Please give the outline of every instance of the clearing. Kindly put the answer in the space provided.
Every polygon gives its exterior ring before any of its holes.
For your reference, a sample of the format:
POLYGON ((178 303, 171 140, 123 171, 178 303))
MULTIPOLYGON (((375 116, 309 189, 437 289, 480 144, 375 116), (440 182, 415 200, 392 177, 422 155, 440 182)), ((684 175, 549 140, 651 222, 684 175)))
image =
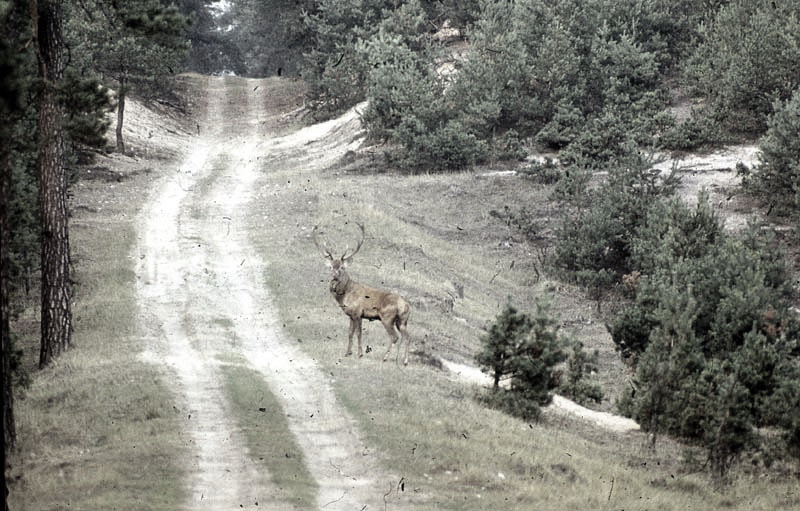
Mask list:
MULTIPOLYGON (((175 385, 186 412, 186 426, 196 457, 190 473, 192 501, 186 507, 217 509, 240 503, 269 501, 276 491, 246 444, 224 392, 219 366, 233 359, 259 373, 280 400, 284 410, 271 410, 267 413, 285 413, 312 476, 320 488, 315 503, 326 509, 353 509, 384 504, 386 491, 400 476, 381 473, 356 424, 338 400, 331 385, 335 379, 284 333, 264 276, 265 264, 250 240, 248 226, 261 212, 262 222, 269 225, 271 213, 262 209, 271 184, 258 181, 265 166, 292 167, 287 174, 300 180, 328 168, 348 152, 359 149, 361 137, 356 110, 333 121, 282 134, 294 107, 272 82, 225 77, 204 77, 197 93, 205 99, 205 120, 197 122, 197 132, 178 169, 163 177, 141 219, 138 279, 143 322, 149 331, 148 359, 163 366, 175 376, 175 385)), ((714 201, 735 186, 732 169, 739 160, 750 166, 755 158, 754 147, 746 147, 681 162, 685 172, 684 193, 690 198, 701 187, 709 188, 714 201)), ((617 434, 637 430, 639 426, 627 419, 586 409, 557 396, 549 415, 571 414, 617 434)), ((449 360, 447 348, 435 357, 464 382, 480 385, 485 380, 477 369, 449 360)), ((326 191, 308 177, 305 185, 317 195, 326 191)), ((734 211, 729 217, 738 226, 747 215, 734 211)), ((348 212, 332 208, 332 215, 348 218, 348 212)), ((272 207, 304 207, 275 201, 272 207)), ((508 180, 506 174, 484 179, 508 180)), ((308 225, 296 226, 307 234, 308 225)), ((470 357, 461 351, 462 360, 470 357)))

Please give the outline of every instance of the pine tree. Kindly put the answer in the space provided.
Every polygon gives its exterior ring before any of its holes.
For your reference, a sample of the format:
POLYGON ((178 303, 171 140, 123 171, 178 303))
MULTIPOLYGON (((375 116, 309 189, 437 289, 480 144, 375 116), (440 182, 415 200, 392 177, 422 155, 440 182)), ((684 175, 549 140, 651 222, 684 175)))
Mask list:
POLYGON ((532 326, 529 332, 515 348, 515 355, 512 360, 512 374, 510 392, 520 397, 524 408, 523 418, 535 418, 539 412, 539 407, 549 405, 552 399, 552 391, 560 385, 560 372, 555 369, 557 365, 565 361, 567 357, 564 348, 566 341, 560 336, 557 321, 548 315, 548 306, 537 301, 535 314, 532 319, 532 326))
POLYGON ((756 166, 752 182, 750 184, 751 189, 758 194, 769 204, 770 208, 777 208, 777 212, 790 212, 796 214, 800 209, 800 89, 796 89, 790 100, 773 104, 775 112, 768 118, 768 130, 760 142, 760 164, 756 166))
POLYGON ((563 394, 579 404, 584 405, 591 401, 599 404, 603 398, 603 392, 599 385, 586 382, 586 375, 591 372, 596 371, 598 367, 599 352, 597 350, 587 355, 582 342, 575 342, 567 362, 567 370, 565 380, 559 388, 559 392, 563 394))
POLYGON ((631 350, 636 367, 635 392, 628 397, 627 409, 651 435, 667 434, 690 440, 705 449, 713 478, 723 483, 731 466, 744 450, 757 445, 756 427, 772 425, 786 428, 785 439, 790 452, 796 452, 799 401, 790 397, 798 387, 797 360, 797 324, 789 308, 788 269, 773 240, 758 230, 745 231, 734 238, 726 234, 706 203, 693 210, 677 201, 653 208, 633 244, 635 261, 644 273, 632 306, 620 316, 610 332, 621 350, 631 350))
POLYGON ((106 113, 113 109, 107 89, 100 84, 91 70, 84 70, 80 72, 74 68, 66 71, 60 91, 60 100, 65 110, 64 128, 68 141, 71 145, 73 151, 82 156, 86 149, 104 149, 107 143, 106 134, 111 121, 107 118, 106 113))
POLYGON ((483 339, 484 348, 475 358, 483 371, 491 374, 494 381, 493 388, 482 397, 483 401, 492 406, 524 419, 533 419, 539 415, 541 406, 549 404, 552 398, 552 392, 560 383, 560 373, 554 368, 567 358, 563 349, 565 341, 558 332, 557 322, 548 315, 548 305, 537 301, 535 316, 519 312, 508 303, 483 339), (499 382, 504 379, 508 381, 507 388, 501 388, 499 382))
POLYGON ((498 390, 501 381, 510 375, 513 371, 511 361, 515 354, 514 348, 521 343, 524 336, 528 334, 532 326, 530 318, 508 303, 490 327, 488 332, 481 340, 484 349, 476 355, 475 359, 482 371, 489 373, 493 379, 493 389, 498 390))
POLYGON ((190 21, 173 6, 166 7, 158 0, 122 0, 110 3, 99 0, 88 0, 79 4, 81 8, 73 16, 70 32, 75 48, 72 53, 80 53, 90 61, 90 67, 113 81, 112 85, 116 88, 117 110, 116 139, 117 151, 125 153, 123 130, 126 96, 132 89, 146 98, 163 91, 170 78, 179 68, 180 63, 188 48, 188 41, 185 31, 190 21))
POLYGON ((40 206, 42 230, 42 246, 41 259, 42 271, 41 336, 40 367, 44 367, 58 354, 70 345, 72 325, 71 298, 71 285, 69 275, 69 265, 70 261, 67 204, 67 181, 64 157, 64 109, 58 97, 58 88, 64 74, 61 0, 41 0, 35 13, 36 47, 42 89, 40 93, 38 126, 39 149, 38 164, 40 180, 40 206))

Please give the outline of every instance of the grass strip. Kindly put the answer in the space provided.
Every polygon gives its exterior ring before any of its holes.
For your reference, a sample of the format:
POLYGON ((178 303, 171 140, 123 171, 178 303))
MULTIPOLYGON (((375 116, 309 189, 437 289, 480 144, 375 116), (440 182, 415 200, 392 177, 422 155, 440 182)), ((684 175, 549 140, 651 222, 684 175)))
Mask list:
POLYGON ((272 481, 279 491, 276 497, 297 509, 311 509, 315 508, 318 485, 307 469, 302 451, 290 430, 286 415, 280 403, 258 372, 253 369, 238 364, 224 363, 221 367, 225 388, 236 419, 243 433, 252 457, 259 460, 268 470, 272 481))
MULTIPOLYGON (((139 338, 133 260, 130 256, 136 236, 129 215, 86 215, 73 219, 72 239, 77 263, 73 347, 54 361, 51 366, 34 374, 31 386, 18 394, 15 410, 18 430, 18 450, 13 462, 10 507, 17 510, 68 509, 96 510, 119 509, 158 510, 179 508, 186 501, 185 474, 186 446, 181 436, 180 418, 173 408, 174 396, 163 373, 139 357, 142 344, 139 338)), ((33 335, 25 340, 25 353, 36 354, 38 339, 33 335)))

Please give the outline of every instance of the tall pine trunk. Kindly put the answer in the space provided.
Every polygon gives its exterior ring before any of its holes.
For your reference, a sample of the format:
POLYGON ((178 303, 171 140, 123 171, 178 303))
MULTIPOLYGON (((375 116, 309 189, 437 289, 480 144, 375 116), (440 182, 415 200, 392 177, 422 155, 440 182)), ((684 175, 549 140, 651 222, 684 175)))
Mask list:
POLYGON ((120 79, 118 98, 117 112, 116 135, 116 148, 118 153, 123 154, 125 153, 125 147, 123 137, 123 126, 125 102, 126 91, 125 90, 126 85, 124 79, 120 79))
MULTIPOLYGON (((0 28, 4 38, 0 42, 0 65, 4 70, 0 83, 4 95, 0 101, 0 118, 4 120, 0 126, 0 379, 2 379, 2 419, 0 423, 3 440, 3 448, 0 464, 3 469, 2 487, 3 497, 3 511, 8 511, 8 497, 9 493, 7 471, 10 466, 8 455, 15 444, 16 434, 14 415, 14 397, 11 371, 10 288, 10 271, 11 257, 9 244, 11 237, 11 225, 10 221, 12 186, 12 146, 14 142, 13 129, 18 121, 18 116, 23 107, 20 100, 23 90, 18 63, 15 58, 17 50, 13 42, 19 40, 18 25, 9 23, 9 18, 0 18, 0 28)), ((8 16, 11 11, 5 11, 4 15, 8 16)))
POLYGON ((40 204, 42 235, 41 265, 42 270, 41 305, 41 347, 39 365, 43 368, 57 355, 69 346, 71 337, 71 287, 69 273, 69 247, 67 205, 67 181, 64 160, 63 120, 64 113, 57 96, 57 87, 63 76, 63 53, 61 0, 39 0, 38 5, 38 19, 33 20, 37 31, 37 52, 42 89, 39 104, 39 145, 38 164, 40 176, 40 204))
POLYGON ((10 367, 10 343, 9 262, 9 242, 10 236, 8 219, 10 210, 11 182, 10 151, 8 147, 8 139, 3 137, 0 149, 0 365, 2 369, 3 390, 2 397, 2 434, 4 443, 2 455, 3 481, 2 489, 3 493, 4 511, 8 511, 7 500, 8 487, 6 481, 5 469, 7 465, 6 456, 15 442, 15 429, 13 411, 13 391, 10 367))

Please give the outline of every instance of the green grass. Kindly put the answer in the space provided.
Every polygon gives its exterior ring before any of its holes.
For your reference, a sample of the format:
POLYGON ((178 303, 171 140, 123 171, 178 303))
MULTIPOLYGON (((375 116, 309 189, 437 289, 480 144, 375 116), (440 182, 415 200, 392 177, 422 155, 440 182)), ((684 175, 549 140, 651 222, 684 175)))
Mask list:
MULTIPOLYGON (((23 510, 64 509, 101 510, 121 509, 160 510, 181 508, 187 500, 186 468, 190 463, 190 447, 182 433, 181 417, 173 406, 175 401, 167 375, 139 358, 145 343, 141 338, 136 302, 133 251, 137 237, 133 223, 155 180, 138 162, 116 159, 102 164, 124 166, 115 170, 129 177, 118 184, 89 179, 80 181, 73 186, 75 210, 70 222, 75 300, 73 310, 73 346, 44 371, 37 371, 38 339, 36 310, 27 310, 15 326, 24 350, 24 363, 33 378, 29 388, 17 390, 15 407, 18 441, 11 463, 10 508, 23 510)), ((297 455, 286 459, 271 461, 269 469, 287 490, 285 501, 301 508, 310 508, 315 490, 297 455)), ((268 99, 277 106, 288 105, 298 97, 289 81, 273 82, 283 88, 268 99)), ((211 176, 197 184, 201 187, 211 186, 219 170, 230 163, 222 155, 212 162, 211 176)), ((231 380, 245 382, 237 394, 246 396, 251 389, 250 374, 232 370, 231 380)), ((290 445, 287 426, 274 421, 269 429, 285 445, 290 445)), ((212 323, 224 329, 233 325, 229 318, 213 318, 212 323)), ((240 421, 246 425, 265 414, 253 417, 243 409, 240 421)), ((256 448, 259 428, 247 428, 256 448)), ((263 391, 259 398, 265 403, 272 399, 263 391)), ((203 81, 204 77, 190 76, 188 81, 203 81)), ((287 120, 281 129, 287 129, 291 120, 287 120)), ((190 214, 204 214, 199 209, 190 214)))
MULTIPOLYGON (((173 396, 164 375, 138 358, 142 345, 138 333, 132 252, 135 235, 130 213, 135 204, 117 204, 129 213, 121 214, 116 210, 102 216, 84 212, 72 219, 71 239, 76 263, 73 347, 55 360, 51 366, 35 374, 30 388, 17 395, 15 410, 18 433, 18 448, 12 462, 11 508, 23 510, 92 509, 100 510, 117 509, 158 510, 179 508, 187 497, 183 484, 185 445, 180 435, 179 418, 173 408, 173 396)), ((29 363, 37 351, 37 338, 26 338, 29 363)), ((96 200, 108 199, 107 190, 98 185, 96 200)))
POLYGON ((313 509, 316 502, 317 485, 306 467, 302 451, 291 432, 282 406, 258 372, 239 363, 235 364, 230 361, 221 366, 226 391, 238 424, 243 432, 252 458, 260 461, 266 469, 273 485, 278 491, 274 494, 276 499, 285 503, 293 509, 313 509))
MULTIPOLYGON (((328 293, 327 270, 309 235, 314 224, 323 225, 332 249, 340 253, 358 239, 354 220, 366 223, 367 240, 350 271, 358 281, 401 292, 414 307, 409 324, 413 350, 470 363, 483 327, 493 320, 509 296, 520 310, 531 309, 537 296, 548 295, 568 331, 605 356, 603 383, 606 390, 625 386, 625 371, 609 362, 615 357, 601 323, 592 319, 592 306, 554 276, 534 277, 535 254, 489 212, 525 203, 543 222, 553 214, 547 201, 548 190, 511 177, 487 178, 468 173, 430 176, 366 175, 336 171, 301 171, 280 162, 267 163, 250 219, 253 241, 267 265, 266 279, 286 330, 334 379, 336 393, 358 422, 372 451, 379 453, 387 472, 401 474, 406 484, 402 497, 419 509, 538 509, 787 510, 800 508, 796 479, 776 472, 736 469, 731 486, 715 491, 699 464, 682 462, 686 447, 661 440, 653 452, 642 435, 610 435, 573 420, 549 418, 532 425, 482 407, 473 399, 475 391, 413 357, 409 367, 379 362, 387 339, 381 325, 365 323, 365 343, 375 349, 362 359, 344 358, 348 321, 328 293), (454 292, 457 285, 464 288, 463 300, 454 292)), ((102 183, 79 192, 102 206, 103 215, 82 212, 73 219, 72 239, 78 271, 74 347, 41 373, 16 408, 20 450, 13 463, 11 509, 178 509, 187 499, 184 476, 189 454, 165 376, 137 357, 143 345, 138 335, 131 255, 135 236, 131 220, 142 197, 132 199, 102 183)), ((315 489, 280 414, 260 412, 280 408, 252 370, 228 359, 223 366, 235 412, 255 459, 261 458, 274 481, 286 490, 286 503, 310 508, 315 489), (283 456, 268 447, 275 436, 284 447, 283 456)), ((211 317, 212 324, 228 329, 230 319, 211 317)), ((36 339, 28 339, 29 360, 36 354, 36 339)))
POLYGON ((407 499, 423 508, 463 510, 506 509, 661 509, 665 510, 794 509, 800 501, 793 478, 738 469, 731 486, 716 491, 702 467, 682 461, 688 448, 661 439, 656 450, 649 449, 645 435, 617 435, 599 431, 576 420, 549 418, 532 425, 482 407, 473 399, 475 391, 413 357, 409 368, 379 361, 387 339, 380 325, 365 323, 364 342, 375 349, 362 359, 344 358, 348 322, 327 291, 328 272, 310 237, 311 227, 321 224, 329 247, 338 254, 359 239, 355 221, 366 223, 367 239, 349 271, 356 280, 399 292, 413 305, 409 324, 414 350, 470 363, 483 327, 495 318, 508 297, 522 310, 531 309, 536 297, 546 295, 553 303, 553 313, 562 320, 568 333, 584 341, 588 349, 599 347, 606 362, 604 387, 610 399, 626 384, 624 367, 617 361, 601 323, 592 317, 594 305, 553 276, 535 279, 533 251, 513 238, 513 233, 489 213, 506 205, 524 204, 544 217, 548 214, 547 189, 513 177, 484 178, 468 173, 430 176, 364 175, 335 171, 304 171, 277 163, 266 163, 254 212, 268 212, 268 224, 257 214, 251 220, 252 239, 267 264, 266 278, 286 331, 335 378, 335 390, 365 432, 371 448, 383 455, 386 469, 405 478, 407 499), (455 282, 464 286, 464 298, 454 298, 455 282))

